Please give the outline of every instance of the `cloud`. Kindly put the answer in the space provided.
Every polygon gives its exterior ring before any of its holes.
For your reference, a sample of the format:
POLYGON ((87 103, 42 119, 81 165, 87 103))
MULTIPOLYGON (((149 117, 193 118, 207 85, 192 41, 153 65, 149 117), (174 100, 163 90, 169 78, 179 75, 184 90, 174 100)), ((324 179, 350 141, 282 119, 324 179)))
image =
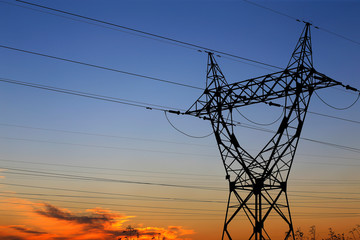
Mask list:
POLYGON ((73 214, 69 211, 60 210, 60 209, 52 205, 48 204, 44 204, 44 209, 34 211, 41 215, 51 218, 72 222, 80 224, 86 224, 90 226, 98 227, 107 222, 113 221, 116 217, 120 217, 116 215, 104 212, 105 211, 102 212, 98 210, 91 215, 89 216, 78 216, 73 214))
POLYGON ((33 234, 35 235, 39 235, 46 234, 46 232, 41 232, 32 230, 28 228, 21 226, 9 226, 9 227, 22 232, 27 233, 33 234))
POLYGON ((0 235, 2 240, 27 240, 25 238, 17 236, 13 236, 7 235, 9 236, 1 235, 0 235))
POLYGON ((140 240, 150 240, 154 237, 169 240, 190 240, 189 236, 195 233, 193 230, 185 229, 181 226, 155 227, 147 227, 140 225, 137 227, 132 227, 127 225, 130 220, 135 217, 116 213, 110 210, 99 208, 88 209, 84 212, 72 212, 66 209, 60 208, 48 203, 41 204, 19 199, 7 199, 12 203, 8 206, 15 210, 21 209, 23 216, 17 219, 17 225, 0 226, 0 239, 5 240, 70 240, 104 240, 125 239, 125 237, 133 236, 140 240))

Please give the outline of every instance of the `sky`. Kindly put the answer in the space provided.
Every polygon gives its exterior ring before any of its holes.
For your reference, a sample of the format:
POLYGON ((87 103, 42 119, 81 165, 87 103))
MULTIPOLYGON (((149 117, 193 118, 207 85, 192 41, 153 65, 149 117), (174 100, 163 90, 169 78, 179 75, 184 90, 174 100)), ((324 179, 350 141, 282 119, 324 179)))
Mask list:
MULTIPOLYGON (((186 136, 172 127, 163 112, 139 107, 87 98, 0 82, 0 235, 2 239, 112 239, 128 237, 132 229, 139 234, 138 239, 215 240, 221 237, 228 192, 228 185, 214 136, 204 137, 212 133, 210 123, 190 116, 168 114, 169 121, 179 130, 194 137, 186 136)), ((130 1, 101 0, 74 1, 66 0, 38 1, 31 2, 194 44, 280 67, 285 68, 305 24, 292 18, 312 22, 312 37, 314 65, 316 70, 347 85, 360 89, 359 75, 360 49, 360 1, 272 1, 253 1, 276 12, 239 0, 235 1, 185 0, 163 1, 134 0, 130 1)), ((203 51, 136 33, 37 8, 14 0, 0 0, 1 46, 11 47, 180 83, 201 88, 205 88, 207 54, 203 51)), ((349 232, 360 223, 359 131, 360 112, 358 103, 345 110, 337 110, 324 104, 320 98, 333 107, 346 108, 356 100, 357 95, 338 87, 317 91, 319 97, 313 95, 311 102, 288 183, 288 191, 294 226, 308 235, 310 227, 315 225, 318 239, 328 237, 330 227, 336 232, 352 236, 349 232)), ((0 47, 0 78, 45 85, 156 105, 166 109, 188 109, 201 94, 201 90, 39 56, 0 47)), ((274 68, 217 55, 216 59, 229 84, 278 71, 274 68)), ((246 125, 275 130, 280 122, 267 126, 260 125, 274 122, 281 114, 282 110, 256 105, 241 108, 236 120, 246 125)), ((239 126, 239 143, 251 152, 256 153, 273 135, 269 133, 239 126)), ((248 238, 249 225, 243 215, 236 221, 239 240, 248 238)), ((277 239, 285 233, 275 219, 268 223, 274 230, 277 239)))

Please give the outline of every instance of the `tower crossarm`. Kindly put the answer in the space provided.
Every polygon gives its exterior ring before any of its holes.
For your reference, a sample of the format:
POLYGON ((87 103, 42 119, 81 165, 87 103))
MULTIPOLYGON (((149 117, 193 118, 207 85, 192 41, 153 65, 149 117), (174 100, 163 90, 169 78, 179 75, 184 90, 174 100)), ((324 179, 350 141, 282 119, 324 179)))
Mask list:
POLYGON ((236 216, 246 216, 253 226, 253 232, 248 240, 259 240, 272 239, 265 229, 265 222, 271 215, 277 215, 282 218, 287 228, 285 239, 295 239, 295 235, 290 212, 290 208, 287 193, 287 182, 301 134, 312 94, 318 90, 339 85, 353 91, 359 92, 359 90, 335 80, 315 70, 313 66, 310 27, 311 23, 306 23, 303 31, 287 66, 285 70, 230 84, 226 80, 212 53, 208 52, 207 74, 206 81, 206 89, 190 108, 184 114, 195 116, 210 121, 225 170, 227 180, 229 184, 229 195, 223 231, 222 240, 230 240, 234 239, 230 233, 229 226, 236 216), (249 142, 251 138, 247 138, 241 131, 236 131, 238 124, 234 119, 234 109, 259 103, 283 107, 282 119, 277 131, 255 157, 244 149, 244 141, 249 142))
POLYGON ((201 117, 202 116, 207 116, 212 113, 250 105, 260 103, 275 104, 270 101, 293 95, 299 92, 306 92, 334 86, 343 84, 323 74, 318 72, 314 68, 301 67, 286 69, 283 71, 274 73, 243 81, 225 85, 210 87, 206 88, 204 92, 185 114, 201 117), (216 99, 217 103, 220 95, 222 100, 219 104, 211 104, 216 99), (301 82, 298 81, 302 78, 301 82))

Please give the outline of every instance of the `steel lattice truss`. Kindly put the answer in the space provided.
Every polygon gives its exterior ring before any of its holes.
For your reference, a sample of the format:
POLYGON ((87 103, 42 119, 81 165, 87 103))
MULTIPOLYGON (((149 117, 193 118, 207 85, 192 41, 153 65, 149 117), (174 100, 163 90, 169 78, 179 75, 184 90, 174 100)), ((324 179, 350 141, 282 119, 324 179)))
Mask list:
POLYGON ((207 86, 204 92, 186 113, 195 116, 210 120, 225 169, 230 191, 229 195, 222 239, 232 239, 229 228, 232 221, 238 215, 246 216, 252 225, 253 231, 249 238, 258 240, 271 239, 270 235, 266 230, 264 222, 271 216, 275 215, 280 216, 288 227, 285 239, 294 239, 294 233, 287 194, 287 182, 305 118, 311 96, 315 90, 340 85, 340 83, 316 71, 313 67, 310 28, 311 24, 307 23, 298 42, 286 70, 231 84, 228 84, 212 53, 208 53, 207 86), (283 98, 285 102, 283 119, 276 133, 256 156, 252 156, 240 145, 234 132, 235 126, 233 119, 233 112, 241 107, 261 103, 277 106, 281 105, 270 101, 283 98))

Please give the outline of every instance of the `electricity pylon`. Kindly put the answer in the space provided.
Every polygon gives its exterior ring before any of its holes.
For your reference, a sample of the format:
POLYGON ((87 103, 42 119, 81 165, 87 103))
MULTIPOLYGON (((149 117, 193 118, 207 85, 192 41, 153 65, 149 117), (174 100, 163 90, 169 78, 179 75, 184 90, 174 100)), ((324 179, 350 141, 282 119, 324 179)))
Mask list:
POLYGON ((306 23, 305 27, 292 55, 287 67, 282 71, 251 79, 230 84, 226 80, 212 53, 208 53, 208 61, 206 87, 204 92, 185 114, 201 117, 211 122, 212 127, 226 172, 226 178, 229 183, 229 194, 222 239, 232 239, 229 227, 234 219, 241 214, 247 217, 254 229, 248 239, 255 240, 271 239, 270 234, 266 230, 265 223, 270 217, 279 216, 284 221, 287 228, 285 239, 295 239, 287 192, 287 182, 312 94, 316 90, 343 84, 316 71, 313 66, 310 26, 312 24, 306 23), (234 111, 241 107, 259 103, 263 103, 284 108, 284 115, 277 132, 256 156, 252 156, 241 146, 234 131, 236 126, 233 116, 234 111), (274 101, 284 100, 283 106, 274 101))

